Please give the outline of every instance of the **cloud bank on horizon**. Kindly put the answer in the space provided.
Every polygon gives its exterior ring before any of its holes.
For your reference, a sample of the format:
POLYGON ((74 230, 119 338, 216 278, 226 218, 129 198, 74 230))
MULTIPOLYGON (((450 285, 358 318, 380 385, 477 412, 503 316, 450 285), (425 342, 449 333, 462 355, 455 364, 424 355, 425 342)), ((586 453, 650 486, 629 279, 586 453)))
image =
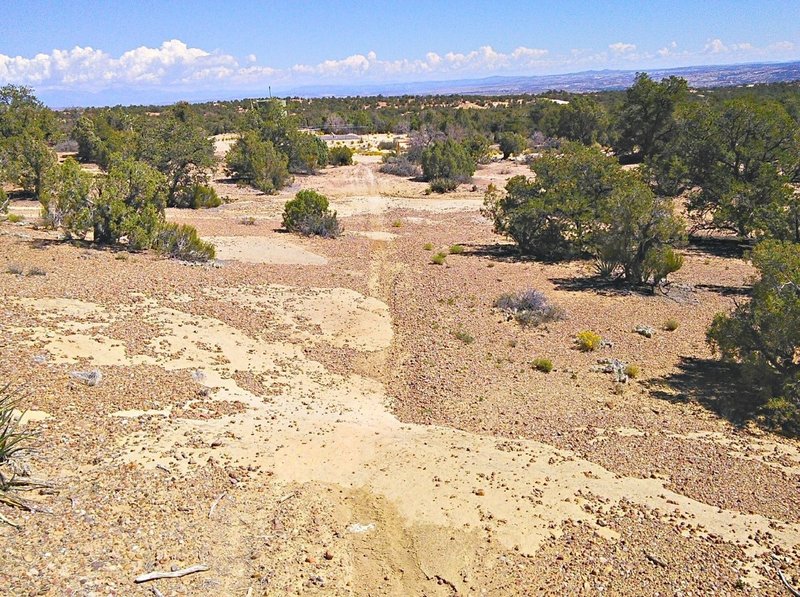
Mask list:
POLYGON ((694 50, 682 49, 674 41, 653 52, 640 50, 635 44, 618 41, 600 51, 574 50, 565 54, 555 54, 546 49, 520 46, 510 52, 501 52, 488 45, 469 52, 427 53, 423 57, 394 60, 382 60, 375 52, 325 60, 316 64, 296 64, 290 67, 278 68, 259 64, 257 56, 251 54, 241 59, 218 49, 211 51, 189 46, 177 38, 163 42, 159 47, 140 46, 115 57, 100 49, 77 46, 71 49, 58 49, 28 57, 0 54, 0 84, 31 85, 37 92, 98 94, 111 89, 139 92, 168 89, 185 92, 212 92, 223 88, 229 91, 244 92, 264 89, 268 85, 285 88, 314 84, 338 84, 387 83, 488 76, 500 74, 525 75, 560 73, 607 68, 645 68, 797 59, 798 49, 794 43, 785 41, 758 48, 748 42, 726 43, 719 39, 711 39, 701 48, 694 50))

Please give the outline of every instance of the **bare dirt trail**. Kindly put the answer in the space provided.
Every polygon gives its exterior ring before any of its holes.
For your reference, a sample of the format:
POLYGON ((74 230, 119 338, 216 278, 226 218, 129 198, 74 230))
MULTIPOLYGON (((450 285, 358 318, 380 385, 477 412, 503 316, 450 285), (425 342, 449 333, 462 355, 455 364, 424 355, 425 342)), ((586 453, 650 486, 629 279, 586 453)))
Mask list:
MULTIPOLYGON (((681 521, 743 549, 743 559, 737 564, 743 576, 756 583, 759 579, 753 565, 763 548, 747 539, 768 532, 775 543, 787 550, 800 542, 800 527, 754 515, 720 510, 665 489, 663 480, 621 477, 573 454, 535 441, 497 439, 439 427, 402 424, 390 413, 382 384, 365 376, 333 374, 313 358, 313 344, 319 342, 350 347, 372 356, 376 367, 386 366, 382 357, 391 345, 392 333, 388 308, 380 301, 346 290, 245 287, 234 289, 209 289, 239 303, 243 309, 269 309, 286 332, 287 342, 266 342, 212 317, 193 315, 151 300, 123 310, 77 301, 21 301, 46 329, 35 337, 54 359, 68 362, 83 358, 91 364, 107 348, 83 345, 74 331, 88 316, 101 328, 105 323, 141 320, 157 326, 161 332, 150 340, 150 355, 131 354, 123 343, 116 343, 115 362, 132 366, 144 362, 170 370, 192 371, 217 401, 236 401, 246 404, 246 412, 211 419, 157 418, 156 425, 122 439, 118 449, 109 456, 109 464, 135 463, 153 468, 158 465, 187 474, 210 458, 240 466, 254 466, 274 472, 274 479, 284 484, 332 485, 361 493, 361 511, 374 513, 375 525, 392 520, 394 531, 380 526, 380 533, 401 534, 385 540, 388 546, 398 539, 414 547, 380 554, 389 567, 402 567, 401 560, 412 556, 427 581, 443 582, 461 593, 470 589, 462 573, 480 553, 480 544, 494 540, 507 549, 535 555, 547 538, 560 536, 563 523, 581 521, 611 544, 620 537, 602 524, 603 512, 625 500, 660 511, 667 520, 681 521), (243 372, 265 381, 268 390, 260 395, 242 387, 235 378, 243 372), (459 550, 442 552, 441 541, 456 533, 459 550), (311 314, 319 333, 309 335, 303 328, 311 314), (73 323, 53 326, 54 321, 73 323)), ((376 250, 373 289, 380 294, 387 249, 376 250)), ((355 564, 355 576, 371 574, 355 564)))
MULTIPOLYGON (((135 573, 204 561, 214 573, 158 587, 166 594, 452 595, 721 593, 777 594, 775 562, 796 565, 800 543, 800 525, 788 515, 721 506, 709 498, 676 490, 667 477, 618 470, 550 442, 458 430, 447 426, 403 422, 394 413, 389 391, 402 363, 423 353, 413 341, 397 341, 411 329, 399 316, 398 290, 433 281, 425 276, 455 275, 469 287, 476 265, 431 269, 421 240, 462 242, 434 212, 470 208, 461 220, 475 219, 476 198, 396 198, 372 165, 360 164, 329 175, 346 179, 331 207, 358 217, 345 221, 346 236, 329 244, 268 234, 239 235, 230 213, 210 211, 196 217, 212 225, 226 263, 217 270, 138 260, 125 267, 111 256, 89 256, 48 277, 61 299, 33 287, 39 278, 14 278, 16 291, 4 293, 4 347, 21 349, 46 369, 66 396, 50 412, 35 410, 28 422, 46 424, 63 463, 51 469, 66 487, 56 506, 64 526, 42 516, 29 518, 27 534, 9 537, 2 568, 28 575, 52 594, 129 594, 147 594, 129 581, 135 573), (167 383, 167 397, 157 404, 114 392, 128 376, 146 381, 135 390, 167 383), (92 389, 63 383, 73 369, 108 371, 107 384, 92 389), (82 292, 85 281, 95 284, 93 263, 102 263, 117 293, 82 292), (101 437, 79 454, 81 465, 70 462, 78 433, 101 437), (92 410, 85 406, 101 397, 118 407, 92 410), (345 272, 326 286, 322 272, 338 268, 345 272), (395 208, 414 205, 430 211, 413 214, 395 208)), ((591 428, 597 442, 617 443, 654 432, 677 442, 719 446, 736 459, 768 466, 792 479, 800 466, 798 444, 712 431, 652 430, 644 422, 591 428)), ((272 218, 281 198, 258 197, 258 203, 237 208, 272 218)), ((62 260, 71 247, 29 249, 28 259, 47 259, 58 250, 62 260)), ((423 301, 447 303, 450 291, 421 294, 423 301)), ((486 356, 476 352, 456 363, 467 368, 486 356)), ((492 292, 504 277, 491 262, 492 292)), ((447 391, 454 380, 446 374, 433 381, 447 391)), ((462 309, 472 317, 494 317, 493 312, 462 309)), ((17 260, 20 247, 0 245, 17 260)), ((434 336, 449 335, 449 327, 434 330, 434 336)), ((475 396, 492 390, 475 386, 475 396)))

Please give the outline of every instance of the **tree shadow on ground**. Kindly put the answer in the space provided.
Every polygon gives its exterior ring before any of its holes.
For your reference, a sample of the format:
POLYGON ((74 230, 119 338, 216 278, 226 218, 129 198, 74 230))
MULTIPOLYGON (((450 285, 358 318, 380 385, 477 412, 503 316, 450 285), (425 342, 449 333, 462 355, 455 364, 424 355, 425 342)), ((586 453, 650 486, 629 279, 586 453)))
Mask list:
POLYGON ((746 297, 750 295, 752 287, 748 285, 742 286, 735 286, 711 284, 695 284, 694 289, 703 290, 715 293, 725 297, 733 297, 737 296, 742 297, 746 297))
POLYGON ((515 244, 508 243, 478 244, 464 242, 460 244, 467 249, 465 254, 507 263, 539 263, 546 264, 565 263, 570 261, 570 259, 545 259, 520 253, 515 244))
POLYGON ((690 236, 689 241, 684 250, 689 253, 702 254, 725 258, 736 258, 740 259, 744 257, 745 252, 752 248, 752 244, 737 238, 727 238, 700 236, 690 236))
POLYGON ((129 251, 125 245, 112 245, 95 243, 91 241, 78 239, 56 239, 38 238, 27 241, 31 248, 38 250, 46 250, 51 247, 69 245, 75 248, 87 251, 106 252, 114 254, 121 253, 139 253, 143 251, 129 251))
POLYGON ((626 284, 621 280, 602 277, 598 275, 592 276, 554 277, 548 280, 554 284, 556 290, 575 292, 591 292, 595 294, 606 296, 623 296, 638 295, 650 297, 658 294, 653 287, 647 285, 631 286, 626 284))
POLYGON ((723 362, 715 359, 684 357, 677 366, 677 370, 661 378, 641 382, 650 390, 650 396, 676 404, 696 403, 737 426, 742 426, 754 418, 757 409, 761 402, 755 393, 743 386, 738 368, 735 364, 723 362))

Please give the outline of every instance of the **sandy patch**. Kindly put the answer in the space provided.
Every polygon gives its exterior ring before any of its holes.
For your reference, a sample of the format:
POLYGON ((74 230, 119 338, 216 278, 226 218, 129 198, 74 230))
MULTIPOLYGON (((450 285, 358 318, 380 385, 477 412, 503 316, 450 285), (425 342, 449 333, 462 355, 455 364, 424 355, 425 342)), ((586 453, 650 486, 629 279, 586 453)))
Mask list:
POLYGON ((30 410, 24 411, 14 410, 12 414, 15 419, 16 419, 19 426, 25 426, 29 424, 44 421, 53 417, 51 414, 44 411, 36 410, 30 410))
POLYGON ((388 232, 382 231, 352 231, 348 234, 365 237, 374 240, 388 242, 396 239, 399 235, 388 232))
MULTIPOLYGON (((203 370, 201 383, 212 390, 214 400, 238 400, 249 406, 248 412, 210 420, 164 419, 157 431, 136 432, 122 440, 122 451, 114 462, 137 462, 149 468, 160 464, 174 471, 188 471, 191 466, 179 453, 189 454, 200 463, 212 455, 243 466, 258 464, 284 482, 324 482, 351 489, 364 488, 391 501, 414 534, 415 540, 432 549, 442 534, 429 532, 432 527, 456 528, 481 534, 524 553, 535 553, 547 538, 560 536, 562 523, 578 520, 612 543, 618 534, 597 523, 599 514, 586 507, 592 494, 604 504, 617 504, 625 500, 667 513, 677 512, 698 529, 731 543, 745 544, 748 536, 766 532, 787 549, 800 541, 800 525, 784 524, 766 517, 713 507, 667 489, 665 480, 621 476, 567 451, 537 441, 500 439, 441 427, 401 423, 387 410, 385 389, 379 382, 356 375, 343 376, 331 373, 297 342, 265 342, 215 318, 144 304, 135 315, 160 326, 160 335, 151 341, 156 363, 166 369, 203 370), (270 381, 274 389, 266 399, 239 386, 231 375, 245 371, 270 381), (225 441, 211 449, 210 440, 224 435, 225 441)), ((323 339, 343 344, 347 333, 359 338, 377 326, 384 329, 372 342, 350 343, 361 350, 381 350, 392 340, 387 308, 374 299, 339 289, 315 292, 281 287, 243 288, 218 292, 253 308, 272 309, 284 319, 306 320, 323 330, 323 339)), ((83 356, 67 352, 76 349, 53 330, 49 351, 62 351, 65 358, 83 356)), ((453 569, 452 560, 430 560, 430 575, 439 567, 453 569)), ((742 548, 753 559, 761 553, 761 547, 754 543, 742 548)), ((753 576, 756 572, 747 564, 741 572, 753 576)), ((96 307, 85 302, 79 307, 92 312, 96 307)), ((462 562, 472 557, 465 553, 456 558, 462 562)))
POLYGON ((327 258, 316 254, 288 241, 271 237, 253 236, 212 236, 205 239, 215 245, 218 260, 230 260, 248 263, 258 263, 304 265, 324 265, 328 263, 327 258))

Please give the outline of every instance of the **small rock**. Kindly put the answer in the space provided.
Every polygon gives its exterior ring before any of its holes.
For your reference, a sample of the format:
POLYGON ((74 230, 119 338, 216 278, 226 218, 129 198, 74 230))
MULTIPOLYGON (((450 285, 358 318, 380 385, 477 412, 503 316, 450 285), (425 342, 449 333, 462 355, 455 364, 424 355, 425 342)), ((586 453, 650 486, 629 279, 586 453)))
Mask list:
POLYGON ((96 369, 91 371, 74 371, 70 373, 71 377, 78 379, 82 381, 88 386, 92 387, 97 385, 101 382, 102 378, 102 374, 100 370, 96 369))

